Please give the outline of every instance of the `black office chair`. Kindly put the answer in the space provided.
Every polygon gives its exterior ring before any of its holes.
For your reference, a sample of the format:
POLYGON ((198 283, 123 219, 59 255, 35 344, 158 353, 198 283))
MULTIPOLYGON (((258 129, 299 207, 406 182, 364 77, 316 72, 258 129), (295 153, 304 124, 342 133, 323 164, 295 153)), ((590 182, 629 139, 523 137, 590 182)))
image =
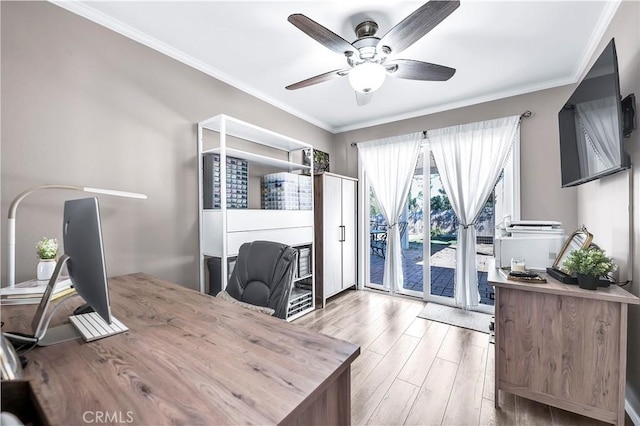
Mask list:
POLYGON ((251 305, 270 308, 274 310, 273 316, 283 319, 287 317, 289 298, 297 262, 298 250, 281 243, 266 241, 255 241, 249 243, 245 243, 240 247, 235 266, 226 289, 227 293, 236 300, 251 305))

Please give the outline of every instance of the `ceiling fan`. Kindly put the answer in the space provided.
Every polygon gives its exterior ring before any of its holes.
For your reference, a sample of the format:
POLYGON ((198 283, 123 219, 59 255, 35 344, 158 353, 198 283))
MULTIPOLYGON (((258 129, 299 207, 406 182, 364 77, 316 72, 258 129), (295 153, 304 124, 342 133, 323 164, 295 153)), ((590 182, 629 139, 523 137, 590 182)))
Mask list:
POLYGON ((387 74, 398 78, 429 81, 445 81, 454 76, 456 69, 444 66, 410 59, 395 59, 390 56, 401 52, 428 33, 460 6, 460 0, 445 1, 431 0, 417 9, 380 38, 375 35, 378 29, 377 23, 369 19, 355 26, 356 40, 350 43, 335 33, 302 14, 293 14, 288 17, 288 21, 327 48, 346 57, 349 67, 330 71, 287 86, 286 89, 293 90, 313 85, 339 77, 348 76, 350 84, 355 89, 357 105, 361 106, 370 102, 374 91, 382 85, 387 74))

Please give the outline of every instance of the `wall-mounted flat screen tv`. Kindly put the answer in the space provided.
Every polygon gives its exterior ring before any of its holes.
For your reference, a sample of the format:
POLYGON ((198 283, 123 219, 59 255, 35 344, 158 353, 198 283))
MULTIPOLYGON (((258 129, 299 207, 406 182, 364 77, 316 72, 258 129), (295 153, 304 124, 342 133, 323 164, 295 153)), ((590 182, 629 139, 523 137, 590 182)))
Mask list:
POLYGON ((630 167, 630 159, 623 146, 623 122, 617 59, 614 39, 612 39, 578 86, 558 115, 559 119, 562 187, 575 186, 626 169, 630 167))

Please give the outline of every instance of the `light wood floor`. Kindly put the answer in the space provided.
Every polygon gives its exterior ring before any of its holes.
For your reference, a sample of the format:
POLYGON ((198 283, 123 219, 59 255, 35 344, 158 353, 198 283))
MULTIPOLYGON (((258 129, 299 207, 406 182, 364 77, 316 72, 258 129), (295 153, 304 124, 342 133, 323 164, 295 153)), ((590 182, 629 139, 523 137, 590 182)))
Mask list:
POLYGON ((360 345, 362 352, 352 365, 352 423, 358 425, 492 425, 604 425, 601 422, 501 392, 501 410, 494 409, 494 348, 485 334, 416 317, 424 306, 424 302, 386 295, 371 291, 348 291, 330 300, 325 309, 317 310, 299 319, 295 323, 310 329, 360 345))

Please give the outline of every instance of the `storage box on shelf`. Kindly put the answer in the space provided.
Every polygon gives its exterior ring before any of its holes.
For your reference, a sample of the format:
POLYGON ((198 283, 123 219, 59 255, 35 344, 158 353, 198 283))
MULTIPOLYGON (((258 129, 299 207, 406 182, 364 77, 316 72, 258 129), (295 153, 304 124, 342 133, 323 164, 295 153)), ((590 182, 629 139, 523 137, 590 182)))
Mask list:
POLYGON ((300 312, 304 312, 314 306, 313 293, 312 260, 312 245, 297 247, 298 253, 298 263, 296 266, 296 270, 293 289, 292 288, 289 300, 289 316, 291 317, 300 312))
POLYGON ((298 175, 298 183, 299 205, 299 210, 313 210, 313 181, 312 176, 308 175, 298 175))
POLYGON ((312 181, 311 176, 283 172, 279 173, 274 173, 263 176, 262 181, 262 209, 288 210, 312 210, 312 181))
POLYGON ((290 295, 289 302, 288 317, 294 317, 295 315, 303 313, 313 307, 313 295, 312 291, 300 286, 296 283, 292 289, 290 295))
POLYGON ((298 277, 304 277, 311 273, 311 248, 309 247, 299 248, 298 272, 298 277))
POLYGON ((298 175, 285 172, 266 174, 262 179, 262 209, 287 210, 299 210, 298 175))
MULTIPOLYGON (((231 157, 226 157, 227 171, 226 183, 227 197, 227 208, 233 209, 238 208, 248 208, 248 162, 244 160, 231 157)), ((220 154, 208 153, 203 155, 203 208, 208 209, 219 209, 221 206, 221 179, 220 154)))
MULTIPOLYGON (((299 172, 310 172, 310 167, 294 162, 294 158, 302 160, 302 155, 293 154, 313 146, 225 115, 219 115, 210 119, 200 122, 198 126, 198 161, 202 171, 199 175, 200 206, 199 213, 200 235, 200 291, 205 292, 205 263, 207 258, 229 259, 237 255, 242 243, 259 240, 276 241, 311 252, 314 243, 313 186, 311 176, 302 176, 299 172), (288 181, 287 189, 295 188, 295 203, 291 200, 294 196, 287 197, 283 204, 293 208, 288 210, 269 210, 254 208, 251 204, 260 199, 263 204, 270 199, 262 194, 251 197, 252 182, 249 170, 252 164, 280 169, 283 173, 275 173, 288 181), (269 148, 239 150, 228 146, 230 137, 250 142, 244 146, 261 146, 269 148), (219 136, 219 146, 204 150, 203 145, 206 132, 216 132, 219 136), (207 179, 205 157, 211 155, 212 177, 219 180, 211 180, 211 186, 202 181, 207 179), (215 197, 215 182, 228 184, 219 186, 219 197, 215 197), (250 182, 245 194, 242 179, 246 176, 250 182), (211 204, 206 203, 205 190, 211 191, 211 204), (273 156, 254 153, 258 150, 274 152, 273 156), (215 175, 216 158, 220 169, 219 176, 215 175), (289 160, 282 160, 285 155, 289 160)), ((313 275, 313 257, 308 255, 308 272, 305 276, 298 274, 293 286, 288 320, 294 319, 312 310, 315 306, 312 296, 309 304, 309 294, 313 294, 315 282, 313 275)), ((221 278, 229 275, 230 265, 226 262, 219 261, 219 273, 223 290, 228 280, 221 278)))
MULTIPOLYGON (((215 296, 222 290, 221 271, 221 257, 208 257, 206 262, 208 270, 209 284, 208 288, 206 291, 209 295, 215 296)), ((231 276, 236 263, 236 257, 229 257, 227 260, 227 278, 228 280, 231 276)))

